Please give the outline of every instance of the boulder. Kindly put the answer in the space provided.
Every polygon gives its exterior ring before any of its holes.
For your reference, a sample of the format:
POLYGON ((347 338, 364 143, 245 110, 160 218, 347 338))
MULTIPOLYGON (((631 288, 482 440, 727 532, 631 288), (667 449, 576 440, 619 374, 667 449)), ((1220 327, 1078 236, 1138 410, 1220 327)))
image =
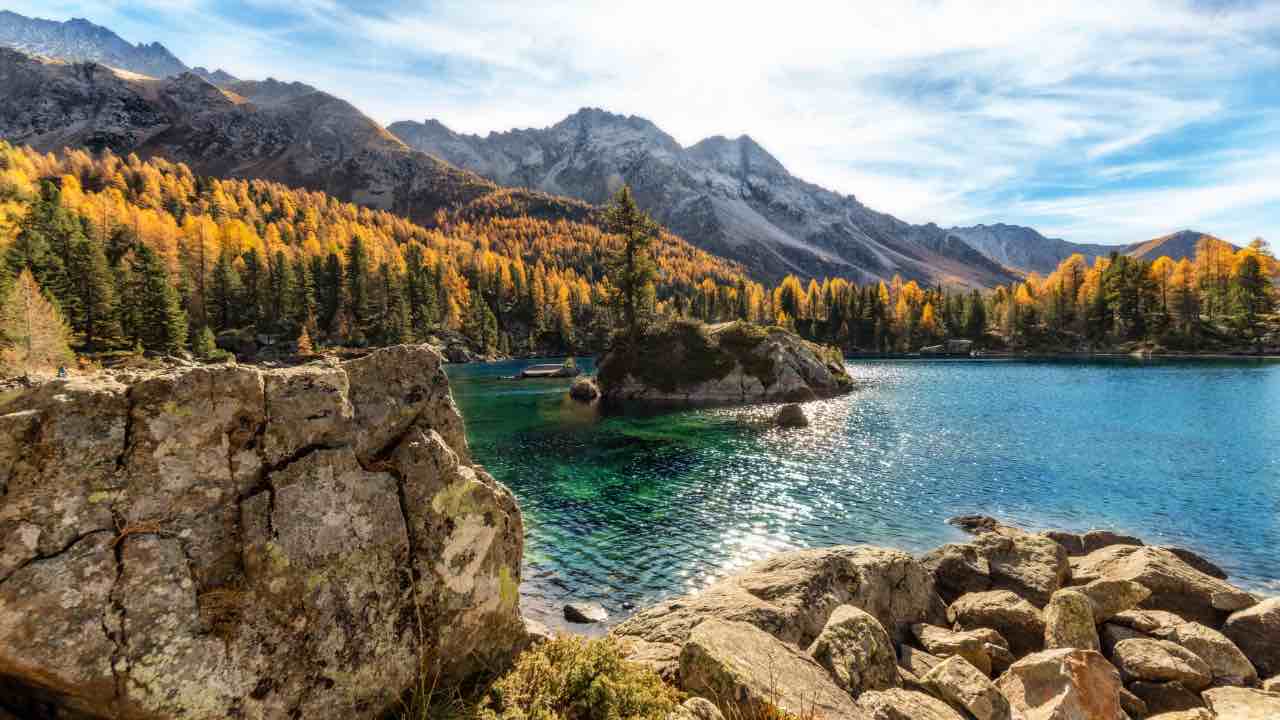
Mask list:
POLYGON ((1147 716, 1150 712, 1149 708, 1146 702, 1126 688, 1122 686, 1119 692, 1120 704, 1122 709, 1131 717, 1137 717, 1139 718, 1147 716))
POLYGON ((961 657, 955 656, 945 660, 928 673, 922 680, 923 684, 930 688, 933 694, 971 715, 978 720, 1011 720, 1012 714, 1008 700, 984 674, 961 657))
POLYGON ((993 673, 998 674, 1003 672, 1016 661, 1007 641, 996 630, 989 628, 978 628, 968 632, 980 638, 984 644, 984 649, 991 661, 993 673))
POLYGON ((1063 589, 1054 593, 1044 611, 1045 633, 1044 645, 1045 649, 1072 648, 1096 651, 1100 649, 1099 639, 1093 616, 1093 606, 1090 600, 1084 593, 1071 589, 1063 589))
POLYGON ((1223 581, 1200 572, 1166 549, 1156 547, 1113 545, 1095 551, 1076 561, 1075 568, 1078 575, 1094 578, 1132 580, 1146 587, 1152 594, 1140 604, 1143 609, 1170 611, 1186 620, 1193 620, 1213 627, 1220 626, 1229 613, 1250 607, 1257 602, 1253 596, 1223 581))
POLYGON ((929 653, 940 658, 955 656, 963 657, 986 675, 992 675, 992 661, 986 649, 987 642, 975 632, 957 632, 941 627, 922 623, 911 626, 913 634, 929 653))
POLYGON ((597 377, 605 400, 666 404, 703 403, 798 402, 850 392, 854 386, 838 349, 809 342, 784 329, 736 321, 709 326, 696 321, 683 320, 656 324, 645 332, 640 353, 620 350, 606 354, 599 363, 597 377))
POLYGON ((1132 580, 1101 578, 1077 587, 1077 590, 1085 595, 1091 603, 1094 622, 1101 624, 1117 614, 1133 609, 1149 597, 1151 593, 1145 586, 1132 580))
POLYGON ((867 712, 869 720, 965 720, 964 716, 945 702, 922 692, 902 689, 887 690, 866 692, 858 698, 858 705, 867 712))
POLYGON ((1082 536, 1077 533, 1062 531, 1051 530, 1041 533, 1045 536, 1057 542, 1061 545, 1070 557, 1076 557, 1086 554, 1084 548, 1082 536))
POLYGON ((775 415, 773 421, 776 426, 787 428, 797 428, 808 427, 810 423, 801 405, 793 403, 782 406, 775 415))
POLYGON ((1218 579, 1226 580, 1229 576, 1222 568, 1197 553, 1187 549, 1170 546, 1161 546, 1194 568, 1205 574, 1218 579))
POLYGON ((1210 710, 1221 720, 1274 720, 1280 717, 1280 694, 1254 689, 1235 687, 1215 687, 1203 692, 1203 697, 1210 710))
POLYGON ((837 684, 855 697, 868 690, 878 690, 897 687, 901 684, 898 676, 894 646, 887 633, 876 619, 864 611, 849 605, 841 605, 834 611, 824 628, 808 649, 808 653, 834 677, 837 684))
POLYGON ((1262 689, 1266 691, 1280 693, 1280 676, 1276 676, 1268 679, 1262 682, 1262 689))
POLYGON ((1270 598, 1252 607, 1237 612, 1229 616, 1223 628, 1223 633, 1241 649, 1262 676, 1272 676, 1280 674, 1280 598, 1270 598))
POLYGON ((668 720, 724 720, 724 716, 716 706, 707 699, 699 697, 692 697, 684 701, 675 713, 669 716, 668 720))
POLYGON ((681 651, 679 673, 681 686, 689 693, 713 699, 722 711, 747 717, 756 717, 780 710, 801 717, 817 716, 858 720, 867 716, 854 703, 850 695, 835 684, 826 671, 811 658, 752 625, 742 622, 730 622, 712 618, 693 628, 681 651))
POLYGON ((1180 682, 1175 681, 1162 683, 1158 682, 1134 681, 1128 686, 1130 691, 1144 702, 1150 714, 1155 714, 1191 710, 1205 707, 1200 695, 1190 690, 1180 682))
POLYGON ((1047 650, 1027 656, 1012 665, 997 681, 996 686, 1008 700, 1015 714, 1020 714, 1026 720, 1066 720, 1074 718, 1092 720, 1125 720, 1120 698, 1122 687, 1119 674, 1097 651, 1064 648, 1047 650))
POLYGON ((569 391, 569 396, 576 401, 587 403, 592 402, 600 396, 600 392, 598 387, 592 379, 584 377, 578 377, 571 385, 569 391))
POLYGON ((1179 681, 1192 690, 1200 690, 1210 683, 1212 676, 1209 666, 1194 653, 1172 642, 1154 639, 1128 639, 1117 643, 1113 650, 1112 660, 1126 680, 1143 680, 1159 682, 1179 681))
POLYGON ((965 594, 959 598, 947 608, 947 618, 958 630, 994 629, 1007 640, 1014 655, 1020 657, 1043 648, 1045 626, 1041 611, 1027 601, 1008 591, 991 591, 965 594))
POLYGON ((439 355, 423 345, 378 350, 359 360, 266 371, 236 365, 180 367, 54 381, 10 397, 0 411, 0 463, 7 473, 0 501, 0 670, 6 706, 32 716, 374 718, 396 705, 422 662, 436 668, 443 684, 505 662, 526 640, 517 605, 523 536, 520 514, 510 493, 482 471, 465 464, 466 446, 439 355))
POLYGON ((1150 638, 1151 636, 1128 627, 1108 622, 1099 627, 1099 637, 1102 650, 1109 657, 1113 652, 1114 646, 1123 640, 1137 638, 1150 638))
POLYGON ((1216 720, 1215 715, 1205 708, 1197 708, 1190 710, 1178 711, 1149 716, 1146 720, 1216 720))
POLYGON ((1065 585, 1070 575, 1067 552, 1059 543, 1047 537, 1000 525, 996 529, 983 531, 969 543, 944 545, 922 556, 920 562, 934 574, 941 596, 949 601, 966 593, 993 590, 1009 590, 1042 608, 1053 593, 1065 585))
POLYGON ((1137 537, 1103 529, 1095 529, 1087 532, 1081 537, 1084 553, 1089 554, 1099 549, 1116 545, 1135 546, 1141 546, 1145 543, 1137 537))
POLYGON ((1173 613, 1159 610, 1133 610, 1117 613, 1108 619, 1108 623, 1125 627, 1145 634, 1149 634, 1164 628, 1170 628, 1186 622, 1183 618, 1173 613))
POLYGON ((563 617, 569 622, 581 624, 604 623, 608 618, 608 612, 600 605, 596 603, 572 602, 563 606, 563 617))
POLYGON ((909 555, 900 551, 868 546, 840 546, 828 548, 799 550, 780 553, 758 562, 696 594, 668 600, 640 612, 613 628, 613 633, 659 643, 683 645, 693 627, 710 618, 750 623, 785 642, 807 648, 817 637, 836 608, 847 604, 873 615, 896 642, 904 638, 914 622, 940 622, 945 612, 934 590, 932 576, 909 555))
POLYGON ((902 642, 898 647, 899 669, 901 674, 903 670, 918 679, 923 677, 936 666, 942 662, 942 658, 902 642))
POLYGON ((666 643, 653 643, 634 637, 619 637, 619 642, 626 659, 632 662, 643 665, 651 669, 665 681, 673 684, 678 682, 680 646, 666 643))
POLYGON ((1174 642, 1197 655, 1209 666, 1215 685, 1254 685, 1258 679, 1257 671, 1241 650, 1222 633, 1198 623, 1190 622, 1154 631, 1154 637, 1174 642))

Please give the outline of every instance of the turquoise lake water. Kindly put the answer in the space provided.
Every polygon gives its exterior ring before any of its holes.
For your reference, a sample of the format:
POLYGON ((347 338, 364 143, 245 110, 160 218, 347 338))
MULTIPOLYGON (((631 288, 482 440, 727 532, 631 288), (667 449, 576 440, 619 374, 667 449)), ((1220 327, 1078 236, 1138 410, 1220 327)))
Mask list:
POLYGON ((567 380, 502 381, 530 362, 448 366, 456 398, 463 411, 474 459, 511 488, 522 505, 526 526, 525 605, 555 613, 567 599, 598 601, 616 618, 676 593, 694 590, 746 563, 783 549, 850 543, 881 544, 918 552, 964 536, 943 521, 962 513, 988 513, 1031 528, 1110 528, 1128 531, 1153 543, 1176 544, 1202 552, 1225 568, 1236 582, 1267 593, 1280 593, 1280 363, 1261 361, 1139 362, 911 361, 851 361, 860 389, 848 396, 805 406, 814 424, 807 430, 775 430, 767 421, 776 406, 604 417, 566 399, 567 380))

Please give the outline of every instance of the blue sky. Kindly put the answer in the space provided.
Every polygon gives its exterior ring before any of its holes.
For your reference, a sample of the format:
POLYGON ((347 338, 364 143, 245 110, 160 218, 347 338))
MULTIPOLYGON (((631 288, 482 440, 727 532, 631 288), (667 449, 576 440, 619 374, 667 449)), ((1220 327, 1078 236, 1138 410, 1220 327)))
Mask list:
POLYGON ((747 3, 651 0, 642 4, 560 0, 548 2, 342 2, 338 0, 148 0, 81 2, 7 2, 17 12, 56 19, 80 16, 110 27, 132 42, 158 40, 189 64, 222 67, 242 77, 301 80, 348 99, 379 121, 434 118, 459 131, 478 132, 550 125, 584 105, 648 117, 686 146, 710 135, 750 134, 798 175, 911 221, 946 225, 1009 221, 1078 242, 1134 242, 1191 226, 1242 243, 1260 235, 1280 246, 1280 2, 1239 0, 978 1, 775 2, 757 12, 747 3))

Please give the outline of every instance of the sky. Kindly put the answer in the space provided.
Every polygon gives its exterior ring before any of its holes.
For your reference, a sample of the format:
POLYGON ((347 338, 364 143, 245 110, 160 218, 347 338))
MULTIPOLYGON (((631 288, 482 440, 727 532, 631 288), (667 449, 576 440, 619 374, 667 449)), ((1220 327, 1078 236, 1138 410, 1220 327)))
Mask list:
POLYGON ((223 68, 242 78, 300 80, 349 100, 381 123, 433 118, 458 131, 477 133, 550 125, 584 106, 646 117, 686 146, 708 136, 748 134, 778 158, 792 173, 912 222, 951 225, 1008 222, 1077 242, 1128 243, 1192 227, 1242 244, 1259 235, 1280 246, 1280 0, 1041 0, 770 2, 691 0, 605 3, 595 0, 405 2, 398 0, 103 0, 80 2, 4 2, 17 13, 60 20, 79 16, 109 27, 130 41, 160 41, 187 64, 223 68))

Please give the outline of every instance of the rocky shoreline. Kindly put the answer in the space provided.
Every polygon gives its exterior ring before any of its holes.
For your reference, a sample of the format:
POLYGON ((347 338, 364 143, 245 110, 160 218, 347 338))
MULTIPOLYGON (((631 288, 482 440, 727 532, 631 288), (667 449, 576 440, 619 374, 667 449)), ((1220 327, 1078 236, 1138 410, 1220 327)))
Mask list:
POLYGON ((779 710, 792 716, 886 720, 1121 720, 1129 718, 1249 720, 1280 717, 1280 598, 1260 599, 1230 584, 1218 566, 1186 549, 1146 546, 1139 539, 1105 531, 1032 533, 986 517, 966 517, 956 523, 975 535, 970 542, 945 545, 918 557, 894 549, 858 546, 793 551, 773 556, 695 595, 673 599, 638 613, 612 629, 631 657, 690 694, 711 700, 726 716, 767 717, 779 710))

